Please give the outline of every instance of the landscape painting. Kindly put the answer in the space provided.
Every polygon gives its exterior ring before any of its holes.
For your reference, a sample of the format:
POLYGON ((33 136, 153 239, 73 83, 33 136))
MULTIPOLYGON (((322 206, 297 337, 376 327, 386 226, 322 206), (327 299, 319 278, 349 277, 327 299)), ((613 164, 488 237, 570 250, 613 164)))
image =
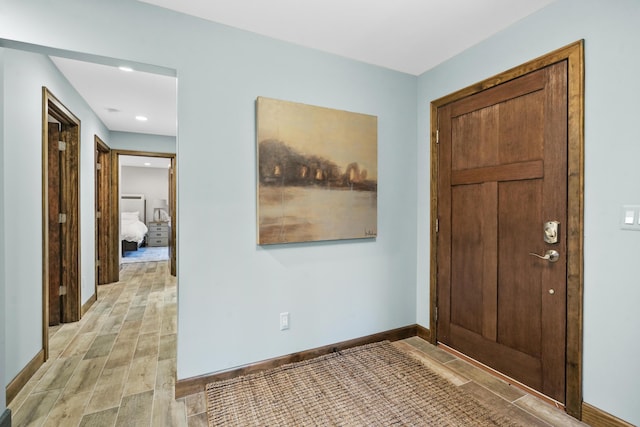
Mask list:
POLYGON ((377 117, 373 116, 279 100, 260 97, 256 101, 257 119, 257 215, 258 241, 259 245, 347 239, 376 238, 377 234, 377 117))

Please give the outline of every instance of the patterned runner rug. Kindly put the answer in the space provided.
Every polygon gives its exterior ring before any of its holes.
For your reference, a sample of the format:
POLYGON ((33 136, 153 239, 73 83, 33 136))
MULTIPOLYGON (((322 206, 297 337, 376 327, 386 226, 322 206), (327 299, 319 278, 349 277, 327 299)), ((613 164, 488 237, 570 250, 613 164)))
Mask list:
POLYGON ((505 426, 518 425, 497 414, 411 357, 385 341, 350 349, 313 359, 254 374, 209 384, 206 389, 209 426, 473 426, 505 426))

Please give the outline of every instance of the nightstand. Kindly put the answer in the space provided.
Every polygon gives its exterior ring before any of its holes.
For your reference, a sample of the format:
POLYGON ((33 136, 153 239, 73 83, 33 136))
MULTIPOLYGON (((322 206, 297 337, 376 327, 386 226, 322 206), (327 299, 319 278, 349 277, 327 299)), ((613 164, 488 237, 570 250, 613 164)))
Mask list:
POLYGON ((169 234, 169 222, 150 222, 148 225, 149 230, 148 233, 147 245, 151 247, 155 247, 168 246, 169 234))

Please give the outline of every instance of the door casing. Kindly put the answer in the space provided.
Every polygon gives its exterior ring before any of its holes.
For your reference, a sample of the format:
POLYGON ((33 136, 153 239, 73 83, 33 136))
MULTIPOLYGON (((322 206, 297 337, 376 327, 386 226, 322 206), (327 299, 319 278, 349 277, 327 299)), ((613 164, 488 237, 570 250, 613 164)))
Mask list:
MULTIPOLYGON (((168 204, 170 212, 172 227, 171 225, 169 248, 170 260, 170 274, 176 276, 177 251, 176 234, 177 223, 176 182, 176 154, 170 153, 149 152, 125 150, 114 150, 111 150, 111 171, 112 175, 111 210, 110 221, 112 225, 113 234, 111 237, 111 245, 115 248, 120 248, 120 227, 119 212, 120 179, 119 175, 120 169, 119 155, 137 156, 169 158, 171 162, 168 181, 169 189, 169 199, 168 204)), ((119 268, 119 250, 112 254, 112 260, 119 268)), ((115 272, 115 281, 119 280, 119 272, 115 272)))
POLYGON ((571 415, 580 419, 582 402, 582 356, 583 300, 583 212, 584 190, 584 41, 581 40, 550 53, 431 102, 431 177, 430 190, 431 194, 430 285, 430 339, 433 344, 437 344, 437 277, 438 255, 437 251, 438 199, 438 108, 455 101, 522 76, 555 63, 566 60, 568 65, 568 165, 567 188, 569 196, 567 203, 567 323, 566 350, 566 390, 565 409, 571 415))

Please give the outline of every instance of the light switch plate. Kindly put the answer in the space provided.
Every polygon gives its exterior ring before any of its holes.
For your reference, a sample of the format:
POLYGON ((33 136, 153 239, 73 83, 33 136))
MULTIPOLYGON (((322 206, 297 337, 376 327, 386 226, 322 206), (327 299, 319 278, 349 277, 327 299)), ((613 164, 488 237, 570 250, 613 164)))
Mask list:
POLYGON ((634 225, 635 221, 635 210, 625 209, 624 218, 624 224, 627 225, 634 225))
POLYGON ((623 205, 621 211, 621 229, 626 230, 640 231, 640 205, 623 205))
POLYGON ((289 312, 282 312, 284 313, 280 313, 280 329, 281 331, 286 330, 290 329, 289 328, 290 321, 289 312))

